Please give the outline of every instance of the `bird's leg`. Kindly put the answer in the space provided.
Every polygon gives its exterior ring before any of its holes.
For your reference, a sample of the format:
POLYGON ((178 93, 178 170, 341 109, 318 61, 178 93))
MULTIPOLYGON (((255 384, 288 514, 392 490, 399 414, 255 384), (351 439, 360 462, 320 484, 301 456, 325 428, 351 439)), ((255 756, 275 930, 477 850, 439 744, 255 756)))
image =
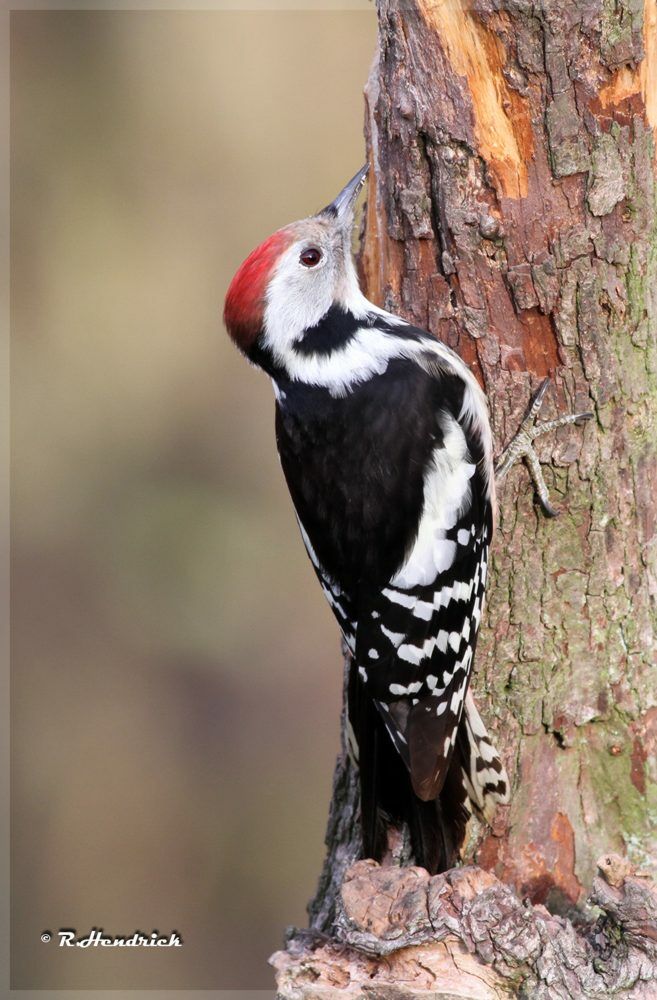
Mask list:
POLYGON ((532 399, 527 413, 514 437, 500 455, 495 465, 495 476, 497 485, 501 482, 514 464, 519 460, 524 459, 535 487, 542 510, 547 517, 556 517, 559 512, 551 505, 548 489, 544 479, 539 460, 533 445, 535 439, 562 426, 587 420, 593 418, 593 413, 588 411, 576 414, 568 414, 552 420, 536 422, 543 400, 550 381, 548 376, 543 381, 532 399))

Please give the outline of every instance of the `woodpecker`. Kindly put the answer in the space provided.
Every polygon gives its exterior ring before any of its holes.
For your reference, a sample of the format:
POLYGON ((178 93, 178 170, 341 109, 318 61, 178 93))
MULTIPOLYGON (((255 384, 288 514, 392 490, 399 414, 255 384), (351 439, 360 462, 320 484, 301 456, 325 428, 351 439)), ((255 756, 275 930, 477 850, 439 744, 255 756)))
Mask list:
POLYGON ((415 862, 436 873, 456 863, 471 813, 489 822, 497 804, 508 802, 509 784, 502 762, 487 733, 469 687, 484 598, 495 505, 493 446, 486 399, 473 373, 453 351, 429 333, 371 303, 360 290, 351 250, 355 203, 368 171, 364 166, 331 203, 316 214, 278 230, 249 255, 236 272, 226 295, 224 319, 229 335, 246 357, 270 376, 274 387, 277 448, 305 547, 350 653, 347 714, 350 745, 360 773, 363 854, 380 861, 387 852, 389 826, 408 827, 415 862))

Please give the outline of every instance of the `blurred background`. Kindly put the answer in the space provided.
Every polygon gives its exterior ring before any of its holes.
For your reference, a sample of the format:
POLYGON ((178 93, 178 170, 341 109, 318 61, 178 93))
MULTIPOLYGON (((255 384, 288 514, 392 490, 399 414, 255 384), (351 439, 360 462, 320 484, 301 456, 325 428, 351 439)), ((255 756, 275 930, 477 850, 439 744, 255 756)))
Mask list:
POLYGON ((223 331, 221 310, 227 283, 244 256, 272 230, 327 203, 364 160, 362 91, 375 48, 375 14, 369 11, 15 13, 12 17, 12 823, 13 987, 77 988, 267 988, 273 984, 266 957, 280 945, 286 924, 305 925, 305 908, 319 873, 338 731, 341 663, 337 631, 302 547, 275 454, 271 384, 240 358, 223 331), (62 927, 123 933, 177 930, 185 942, 179 949, 64 949, 40 943, 40 932, 62 927))

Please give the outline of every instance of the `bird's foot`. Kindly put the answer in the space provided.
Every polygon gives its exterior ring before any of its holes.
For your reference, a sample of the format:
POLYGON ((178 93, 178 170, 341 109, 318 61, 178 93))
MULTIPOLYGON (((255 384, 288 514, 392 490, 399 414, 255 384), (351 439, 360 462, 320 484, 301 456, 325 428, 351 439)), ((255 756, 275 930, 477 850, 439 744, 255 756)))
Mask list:
POLYGON ((565 415, 549 421, 536 421, 541 408, 544 396, 550 383, 550 378, 546 377, 532 399, 527 413, 514 437, 498 458, 495 467, 496 483, 500 483, 514 464, 523 458, 527 466, 543 512, 548 517, 555 517, 560 512, 551 505, 548 489, 544 479, 541 467, 533 442, 538 437, 568 424, 575 424, 593 418, 593 412, 585 412, 565 415))

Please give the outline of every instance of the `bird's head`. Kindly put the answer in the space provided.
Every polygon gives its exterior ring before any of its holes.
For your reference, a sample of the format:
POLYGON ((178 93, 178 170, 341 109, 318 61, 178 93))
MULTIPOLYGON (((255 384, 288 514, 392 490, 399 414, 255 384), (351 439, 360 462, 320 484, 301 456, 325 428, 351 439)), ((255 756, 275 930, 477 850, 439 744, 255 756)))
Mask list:
POLYGON ((293 223, 277 231, 253 251, 240 266, 229 287, 225 301, 224 322, 231 337, 240 349, 255 361, 269 356, 276 365, 284 366, 290 352, 303 347, 304 333, 316 326, 334 305, 353 311, 364 310, 366 301, 360 292, 352 257, 351 245, 355 203, 368 172, 366 165, 349 182, 332 202, 315 215, 293 223))

